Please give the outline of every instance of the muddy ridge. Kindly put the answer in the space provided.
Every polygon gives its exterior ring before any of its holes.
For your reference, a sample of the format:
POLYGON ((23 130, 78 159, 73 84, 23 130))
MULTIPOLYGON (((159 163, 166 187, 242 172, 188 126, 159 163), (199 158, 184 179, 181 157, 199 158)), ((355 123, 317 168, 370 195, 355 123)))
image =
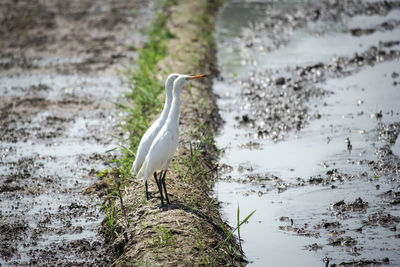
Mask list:
MULTIPOLYGON (((217 151, 213 139, 214 131, 220 120, 215 102, 215 96, 212 91, 212 81, 218 72, 215 66, 215 48, 211 34, 214 27, 217 11, 223 1, 181 1, 167 7, 164 13, 167 18, 166 29, 175 37, 167 39, 168 55, 157 64, 158 73, 205 73, 210 74, 207 78, 192 82, 181 91, 180 145, 166 176, 169 199, 171 204, 160 210, 160 199, 153 178, 148 184, 151 199, 145 201, 143 181, 133 180, 131 184, 124 189, 124 205, 129 224, 122 215, 118 220, 119 227, 117 237, 113 241, 113 247, 116 259, 114 265, 151 265, 173 266, 186 265, 239 266, 247 263, 234 235, 230 239, 226 232, 232 230, 221 218, 218 200, 209 195, 217 175, 217 151)), ((164 77, 160 75, 158 82, 162 83, 164 77)), ((116 202, 116 208, 121 209, 120 203, 116 202)))

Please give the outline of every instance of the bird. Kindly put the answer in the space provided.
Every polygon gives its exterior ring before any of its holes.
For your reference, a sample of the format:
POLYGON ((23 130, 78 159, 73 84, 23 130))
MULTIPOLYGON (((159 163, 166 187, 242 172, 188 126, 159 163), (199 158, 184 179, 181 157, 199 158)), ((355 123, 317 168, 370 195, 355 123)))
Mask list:
POLYGON ((180 102, 180 92, 182 87, 191 80, 205 77, 206 75, 202 74, 200 75, 181 75, 174 81, 173 98, 170 111, 167 120, 152 143, 141 168, 138 173, 137 178, 143 178, 145 183, 152 174, 157 182, 157 171, 161 171, 159 177, 157 184, 158 185, 161 201, 161 208, 165 207, 163 199, 163 193, 162 191, 164 188, 167 204, 170 204, 166 188, 165 179, 166 173, 169 166, 177 149, 179 141, 179 134, 180 102))
MULTIPOLYGON (((165 85, 166 97, 163 109, 159 118, 155 121, 153 123, 146 131, 142 137, 138 147, 135 160, 132 165, 131 172, 135 177, 142 166, 143 163, 152 143, 159 132, 167 120, 170 109, 173 96, 172 93, 174 81, 178 78, 180 74, 176 73, 172 73, 166 78, 165 85)), ((147 179, 145 185, 145 191, 147 201, 149 199, 148 190, 147 179)), ((157 182, 157 186, 159 186, 158 181, 157 182)))

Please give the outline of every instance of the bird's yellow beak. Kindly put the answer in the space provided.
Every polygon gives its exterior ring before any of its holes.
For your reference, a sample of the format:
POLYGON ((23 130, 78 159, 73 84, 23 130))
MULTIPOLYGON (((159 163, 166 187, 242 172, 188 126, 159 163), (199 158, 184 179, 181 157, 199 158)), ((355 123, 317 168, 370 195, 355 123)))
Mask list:
POLYGON ((194 75, 186 78, 186 80, 191 80, 205 77, 208 75, 202 74, 200 75, 194 75))

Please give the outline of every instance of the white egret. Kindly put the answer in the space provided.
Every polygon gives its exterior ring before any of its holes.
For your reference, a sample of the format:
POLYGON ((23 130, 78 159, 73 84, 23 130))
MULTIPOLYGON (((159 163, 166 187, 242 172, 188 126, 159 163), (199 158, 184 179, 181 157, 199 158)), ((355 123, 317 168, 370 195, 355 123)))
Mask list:
POLYGON ((159 191, 161 196, 161 204, 162 208, 164 205, 162 189, 164 188, 167 205, 169 201, 165 183, 165 176, 170 163, 177 149, 179 141, 179 128, 180 106, 180 90, 188 81, 195 79, 205 77, 205 75, 180 75, 174 82, 174 88, 172 104, 168 117, 165 123, 151 145, 150 149, 138 174, 137 178, 143 178, 145 183, 153 173, 156 180, 157 180, 156 172, 161 170, 159 179, 157 183, 159 187, 159 191))
MULTIPOLYGON (((136 176, 138 172, 142 166, 143 163, 152 143, 159 132, 165 123, 168 117, 169 112, 171 107, 172 97, 173 99, 172 93, 173 85, 176 78, 178 78, 179 74, 173 73, 167 77, 165 84, 166 97, 164 105, 162 112, 160 116, 147 130, 142 137, 138 147, 135 160, 132 166, 131 173, 136 176)), ((148 194, 148 190, 147 179, 145 183, 146 194, 146 198, 149 199, 148 194)), ((156 181, 159 188, 157 179, 156 181)))

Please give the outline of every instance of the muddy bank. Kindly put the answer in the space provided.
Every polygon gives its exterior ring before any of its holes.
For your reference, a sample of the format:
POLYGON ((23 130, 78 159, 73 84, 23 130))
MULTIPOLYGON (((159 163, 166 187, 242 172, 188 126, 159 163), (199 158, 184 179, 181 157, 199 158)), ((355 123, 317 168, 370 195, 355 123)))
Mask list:
MULTIPOLYGON (((168 49, 167 56, 158 63, 155 72, 161 84, 167 75, 172 72, 185 73, 208 73, 210 77, 201 81, 190 83, 181 93, 182 100, 180 124, 180 147, 168 172, 166 181, 171 205, 164 209, 159 208, 160 201, 154 180, 149 181, 150 200, 145 200, 143 182, 134 180, 129 186, 124 187, 124 209, 127 216, 122 216, 116 221, 119 226, 113 245, 116 258, 115 265, 160 265, 164 266, 189 265, 239 265, 244 262, 243 253, 239 248, 234 237, 229 239, 227 233, 230 229, 220 218, 218 201, 209 194, 216 177, 216 150, 213 140, 213 133, 219 119, 211 86, 217 71, 213 65, 215 53, 212 35, 216 13, 221 3, 217 1, 176 1, 167 6, 163 13, 167 18, 166 28, 170 37, 166 40, 168 49)), ((120 202, 115 201, 116 209, 121 210, 120 202)))
POLYGON ((400 260, 397 247, 399 214, 398 203, 398 138, 399 108, 398 73, 400 53, 399 46, 400 30, 398 24, 399 2, 334 1, 264 2, 251 3, 233 1, 228 3, 221 15, 217 38, 219 49, 218 57, 221 68, 221 78, 215 81, 214 91, 221 97, 218 101, 225 124, 216 139, 218 147, 225 151, 221 161, 220 174, 221 178, 215 189, 219 199, 225 202, 223 212, 232 225, 236 225, 236 209, 239 204, 243 215, 257 209, 249 224, 242 228, 243 248, 252 265, 301 266, 357 266, 398 265, 400 260), (244 19, 244 14, 250 14, 251 19, 244 19))
POLYGON ((104 214, 100 209, 102 201, 97 195, 83 194, 85 188, 97 181, 97 173, 107 167, 115 155, 104 152, 116 146, 115 136, 124 136, 118 126, 117 110, 113 103, 121 97, 127 86, 121 82, 117 71, 130 63, 130 58, 135 56, 134 46, 141 46, 144 40, 139 31, 152 17, 154 5, 146 1, 76 1, 72 2, 58 1, 2 1, 0 5, 0 134, 0 197, 2 204, 0 219, 1 245, 0 249, 1 265, 84 265, 93 264, 99 266, 108 265, 112 257, 100 229, 104 214))

